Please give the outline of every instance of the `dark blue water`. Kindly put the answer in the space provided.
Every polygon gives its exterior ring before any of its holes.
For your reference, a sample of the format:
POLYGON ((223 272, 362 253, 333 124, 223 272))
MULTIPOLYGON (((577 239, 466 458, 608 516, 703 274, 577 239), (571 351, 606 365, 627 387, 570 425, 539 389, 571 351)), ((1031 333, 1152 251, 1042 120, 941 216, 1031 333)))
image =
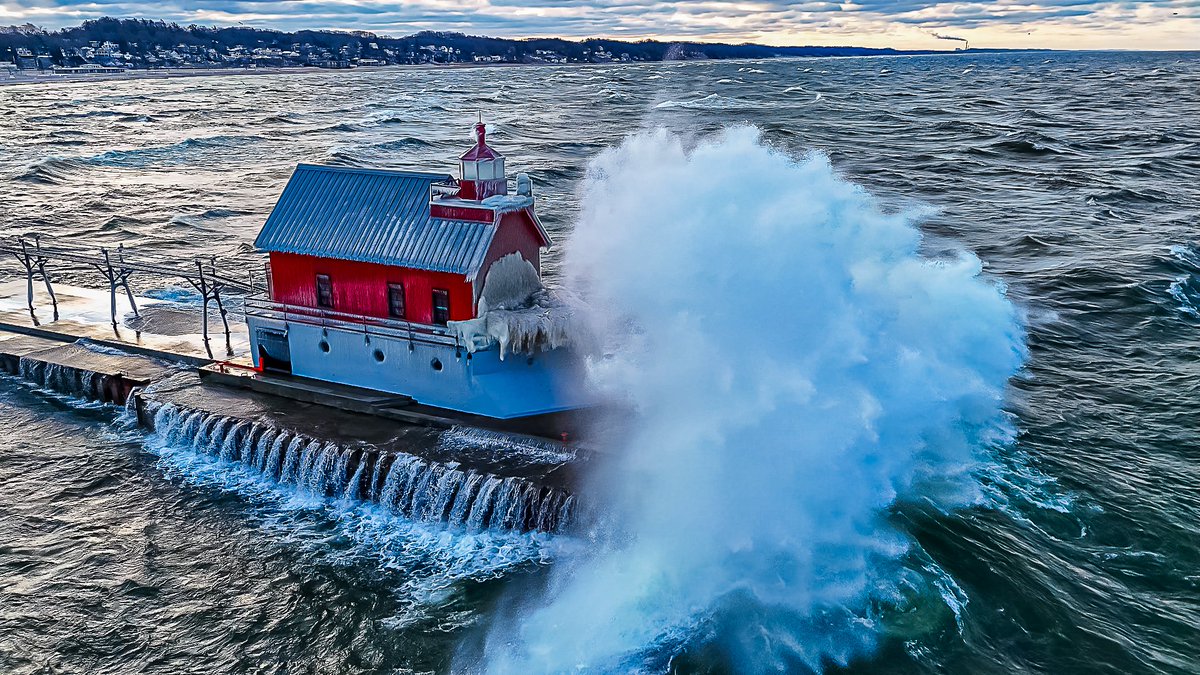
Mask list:
MULTIPOLYGON (((449 170, 480 110, 511 167, 533 175, 543 221, 561 241, 579 210, 578 186, 588 158, 640 128, 659 126, 696 138, 742 122, 757 125, 769 143, 797 156, 817 149, 891 208, 929 207, 922 227, 930 253, 963 247, 975 252, 1024 312, 1031 355, 1007 402, 1020 435, 988 471, 986 502, 949 513, 909 502, 889 515, 920 547, 950 594, 888 619, 875 647, 832 670, 852 672, 1194 673, 1200 671, 1200 395, 1196 332, 1200 325, 1200 57, 1194 54, 1069 53, 541 68, 428 69, 0 87, 0 222, 4 233, 38 233, 90 244, 119 242, 169 252, 249 256, 249 245, 297 161, 449 170)), ((115 410, 85 408, 6 380, 0 383, 0 420, 22 433, 0 436, 0 666, 6 672, 417 672, 451 670, 455 653, 495 617, 497 597, 537 581, 574 537, 474 535, 415 525, 355 504, 317 503, 119 426, 115 410)), ((722 651, 719 634, 692 642, 662 667, 679 672, 725 672, 735 668, 722 651)))

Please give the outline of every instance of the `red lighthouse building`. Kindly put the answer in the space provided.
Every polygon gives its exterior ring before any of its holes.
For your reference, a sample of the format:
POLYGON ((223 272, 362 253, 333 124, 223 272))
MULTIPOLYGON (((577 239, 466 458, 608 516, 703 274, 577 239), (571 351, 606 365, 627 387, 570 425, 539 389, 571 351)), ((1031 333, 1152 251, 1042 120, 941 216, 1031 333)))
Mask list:
POLYGON ((540 249, 551 243, 534 212, 532 199, 487 199, 509 195, 503 157, 486 145, 484 124, 476 124, 477 144, 460 157, 461 181, 447 175, 306 165, 299 166, 255 244, 270 255, 271 299, 286 304, 437 325, 474 318, 476 303, 491 263, 503 256, 517 251, 540 271, 540 249))
POLYGON ((461 337, 448 324, 477 318, 481 294, 493 264, 516 253, 540 274, 540 251, 551 243, 535 212, 531 181, 522 173, 510 193, 504 157, 487 145, 483 123, 475 125, 476 144, 459 157, 460 179, 447 174, 307 165, 298 166, 254 244, 271 258, 268 302, 249 302, 247 314, 256 365, 313 378, 412 396, 423 404, 498 417, 512 417, 576 407, 557 394, 557 363, 567 357, 551 350, 510 363, 476 344, 466 351, 461 337))

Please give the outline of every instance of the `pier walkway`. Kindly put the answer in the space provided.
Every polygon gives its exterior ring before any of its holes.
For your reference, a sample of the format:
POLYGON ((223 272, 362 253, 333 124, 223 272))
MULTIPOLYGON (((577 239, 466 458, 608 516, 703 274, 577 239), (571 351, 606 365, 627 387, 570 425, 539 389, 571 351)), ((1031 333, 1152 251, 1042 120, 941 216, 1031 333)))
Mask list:
POLYGON ((179 258, 142 250, 127 249, 120 245, 114 249, 103 247, 87 248, 69 244, 43 242, 41 237, 34 235, 0 239, 0 256, 17 260, 24 274, 25 305, 34 323, 39 323, 38 307, 45 307, 55 323, 61 319, 59 296, 51 279, 51 271, 82 271, 94 273, 107 285, 108 316, 110 325, 116 330, 125 323, 139 332, 144 329, 140 307, 146 307, 146 299, 135 298, 129 279, 134 276, 151 276, 167 282, 184 283, 193 288, 199 296, 200 332, 205 353, 210 358, 214 357, 210 340, 210 304, 218 315, 226 341, 226 357, 234 357, 232 334, 224 292, 231 291, 246 296, 265 291, 265 279, 256 280, 251 271, 244 278, 221 268, 215 257, 179 258), (118 294, 124 295, 137 322, 123 322, 118 313, 118 294), (40 303, 35 289, 45 290, 40 303), (40 278, 41 286, 34 285, 40 278))
MULTIPOLYGON (((35 285, 30 303, 26 281, 14 280, 0 283, 0 330, 65 342, 74 342, 82 339, 128 352, 197 366, 215 359, 201 325, 203 318, 199 306, 153 298, 133 296, 140 310, 136 316, 131 313, 121 317, 115 326, 110 321, 110 293, 56 283, 53 304, 47 289, 35 285)), ((229 360, 246 359, 249 353, 249 341, 243 322, 232 311, 227 318, 230 329, 222 356, 229 360)), ((222 324, 214 317, 207 317, 211 328, 215 329, 222 324)))

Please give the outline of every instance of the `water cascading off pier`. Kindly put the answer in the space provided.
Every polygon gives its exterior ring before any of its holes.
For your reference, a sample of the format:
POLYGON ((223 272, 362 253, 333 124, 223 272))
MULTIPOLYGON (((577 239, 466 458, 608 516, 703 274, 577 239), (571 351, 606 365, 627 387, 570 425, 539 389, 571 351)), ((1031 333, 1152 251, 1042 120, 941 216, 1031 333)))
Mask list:
POLYGON ((466 427, 426 427, 238 390, 204 385, 193 371, 83 342, 62 344, 28 337, 6 338, 0 346, 0 371, 40 389, 79 400, 124 406, 129 417, 151 432, 147 447, 179 449, 227 464, 223 471, 250 471, 281 491, 292 491, 320 499, 371 502, 403 518, 469 531, 556 532, 570 527, 577 506, 570 478, 579 459, 574 451, 560 443, 466 427))
POLYGON ((0 373, 6 373, 48 390, 90 401, 123 404, 133 390, 167 374, 170 368, 153 360, 116 353, 85 341, 64 344, 26 336, 6 336, 0 343, 0 373))
POLYGON ((280 428, 270 424, 184 408, 168 403, 149 403, 152 428, 162 443, 185 448, 254 470, 269 479, 317 497, 375 502, 411 520, 443 523, 472 530, 557 531, 568 526, 576 499, 562 488, 538 484, 526 477, 497 475, 451 462, 434 461, 405 453, 345 445, 280 428))

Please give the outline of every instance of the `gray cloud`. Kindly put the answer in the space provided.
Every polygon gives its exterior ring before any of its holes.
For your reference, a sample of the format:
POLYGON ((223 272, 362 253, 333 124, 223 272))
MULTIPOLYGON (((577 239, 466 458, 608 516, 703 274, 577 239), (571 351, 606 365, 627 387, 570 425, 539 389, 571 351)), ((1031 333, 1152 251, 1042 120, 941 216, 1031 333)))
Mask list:
POLYGON ((1029 30, 1042 26, 1072 26, 1089 30, 1109 30, 1169 18, 1192 20, 1200 14, 1200 0, 1147 0, 1138 2, 1090 0, 1017 0, 997 2, 978 0, 847 0, 843 2, 809 0, 401 0, 0 0, 0 24, 30 22, 52 28, 76 24, 85 19, 106 16, 158 18, 182 23, 227 24, 239 23, 284 29, 328 28, 400 34, 426 29, 449 30, 508 37, 557 36, 576 38, 600 35, 702 39, 736 39, 805 42, 803 37, 782 40, 782 36, 863 36, 874 40, 897 31, 909 31, 909 40, 968 39, 979 46, 976 36, 958 37, 956 32, 983 29, 1029 30))

